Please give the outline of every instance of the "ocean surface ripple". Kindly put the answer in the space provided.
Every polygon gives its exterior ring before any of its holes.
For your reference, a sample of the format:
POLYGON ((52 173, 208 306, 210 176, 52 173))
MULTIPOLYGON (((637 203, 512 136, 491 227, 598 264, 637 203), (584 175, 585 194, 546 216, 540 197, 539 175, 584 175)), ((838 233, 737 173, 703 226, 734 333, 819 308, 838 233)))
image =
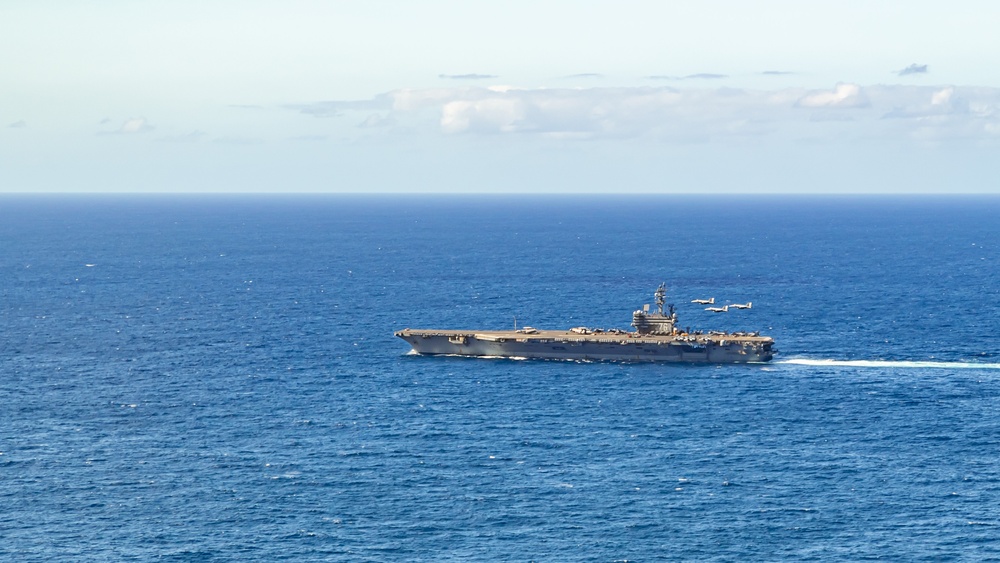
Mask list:
POLYGON ((140 561, 661 560, 987 560, 1000 558, 1000 343, 1000 198, 698 198, 138 196, 0 197, 2 348, 0 352, 0 561, 140 561), (624 327, 662 280, 685 327, 759 331, 774 336, 781 355, 766 365, 698 366, 414 356, 391 331, 410 328, 506 328, 514 321, 541 328, 624 327), (713 316, 690 300, 709 297, 718 303, 754 301, 753 309, 713 316))

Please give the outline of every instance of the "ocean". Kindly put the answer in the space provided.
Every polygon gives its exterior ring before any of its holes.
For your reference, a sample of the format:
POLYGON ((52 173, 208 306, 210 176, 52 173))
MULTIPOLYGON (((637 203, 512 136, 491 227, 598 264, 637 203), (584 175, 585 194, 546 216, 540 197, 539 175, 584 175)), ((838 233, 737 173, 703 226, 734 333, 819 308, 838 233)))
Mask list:
POLYGON ((5 195, 0 207, 0 561, 634 561, 1000 560, 1000 198, 993 196, 313 196, 5 195), (775 338, 779 356, 766 365, 678 365, 421 357, 392 334, 402 328, 625 327, 662 281, 684 327, 762 332, 775 338), (719 304, 753 301, 752 309, 713 315, 690 300, 711 297, 719 304))

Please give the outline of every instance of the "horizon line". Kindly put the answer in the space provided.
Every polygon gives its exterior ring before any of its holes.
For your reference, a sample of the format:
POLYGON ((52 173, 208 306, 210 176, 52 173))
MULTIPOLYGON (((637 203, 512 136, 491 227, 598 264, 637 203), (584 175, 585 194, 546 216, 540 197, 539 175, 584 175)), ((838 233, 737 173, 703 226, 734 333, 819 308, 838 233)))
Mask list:
POLYGON ((452 192, 445 191, 401 192, 314 192, 310 191, 296 192, 260 191, 233 192, 227 191, 176 191, 125 192, 111 191, 106 192, 94 191, 44 191, 38 192, 18 191, 0 192, 0 197, 11 196, 298 196, 369 196, 373 197, 396 196, 448 196, 471 197, 509 196, 524 197, 551 196, 612 197, 751 197, 757 196, 854 197, 874 197, 885 196, 918 197, 946 196, 951 197, 984 196, 999 197, 1000 192, 790 192, 620 192, 616 193, 602 192, 452 192))

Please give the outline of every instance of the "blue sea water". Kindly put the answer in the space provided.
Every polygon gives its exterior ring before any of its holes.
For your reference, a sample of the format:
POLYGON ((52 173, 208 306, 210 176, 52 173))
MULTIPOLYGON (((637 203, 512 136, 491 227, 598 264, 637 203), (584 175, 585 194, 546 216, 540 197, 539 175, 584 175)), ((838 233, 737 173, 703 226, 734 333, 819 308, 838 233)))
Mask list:
POLYGON ((843 197, 47 196, 3 196, 0 210, 0 561, 439 561, 1000 560, 1000 197, 843 197), (507 328, 515 321, 541 328, 623 327, 663 280, 685 327, 759 331, 774 336, 781 354, 768 365, 709 366, 440 358, 415 356, 391 331, 410 328, 507 328), (714 316, 689 301, 709 297, 721 302, 753 302, 753 309, 714 316))

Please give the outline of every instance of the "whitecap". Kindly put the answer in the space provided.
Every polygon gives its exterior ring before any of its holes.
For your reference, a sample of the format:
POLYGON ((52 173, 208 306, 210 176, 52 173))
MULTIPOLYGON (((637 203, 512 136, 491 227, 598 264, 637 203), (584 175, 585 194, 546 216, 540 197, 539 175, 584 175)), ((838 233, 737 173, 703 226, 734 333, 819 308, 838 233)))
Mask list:
POLYGON ((774 362, 782 364, 807 365, 811 366, 834 367, 890 368, 906 368, 963 369, 1000 369, 1000 363, 955 362, 947 361, 902 361, 880 360, 845 360, 793 358, 774 362))

